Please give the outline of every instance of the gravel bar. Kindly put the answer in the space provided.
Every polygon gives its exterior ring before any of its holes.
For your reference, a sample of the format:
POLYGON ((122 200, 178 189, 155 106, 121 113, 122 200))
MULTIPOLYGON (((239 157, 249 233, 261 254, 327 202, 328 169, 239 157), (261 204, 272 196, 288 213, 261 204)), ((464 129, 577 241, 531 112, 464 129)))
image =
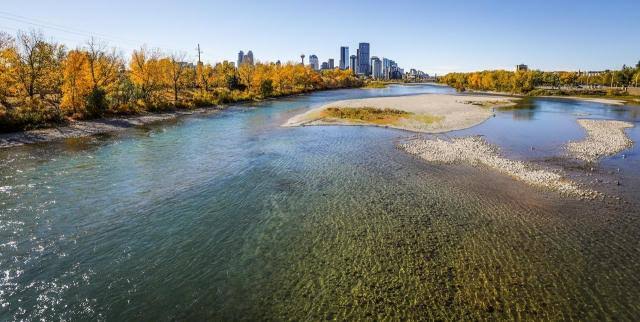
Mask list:
POLYGON ((571 156, 584 161, 591 162, 596 162, 601 158, 614 155, 632 146, 634 142, 625 134, 625 129, 634 127, 634 124, 628 122, 608 120, 601 120, 581 119, 576 122, 586 130, 587 135, 583 140, 579 141, 570 142, 565 146, 571 156))
POLYGON ((476 166, 485 166, 496 170, 528 184, 556 191, 562 194, 575 196, 587 199, 592 199, 599 196, 598 192, 588 189, 583 189, 576 183, 564 177, 561 173, 545 169, 539 169, 530 164, 525 162, 507 159, 499 155, 498 148, 488 143, 481 137, 464 137, 450 140, 437 139, 414 139, 400 145, 402 149, 427 161, 441 163, 466 163, 476 166))

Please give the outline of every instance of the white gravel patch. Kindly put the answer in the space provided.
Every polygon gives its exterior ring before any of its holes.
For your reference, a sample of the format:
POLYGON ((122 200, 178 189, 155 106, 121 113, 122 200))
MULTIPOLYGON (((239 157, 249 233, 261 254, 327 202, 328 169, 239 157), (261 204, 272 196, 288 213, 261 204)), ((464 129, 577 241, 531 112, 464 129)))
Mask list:
POLYGON ((589 162, 595 162, 604 157, 614 155, 632 146, 633 142, 627 135, 624 130, 628 128, 632 128, 634 125, 628 122, 607 120, 597 120, 581 119, 577 121, 587 132, 587 136, 581 141, 570 142, 565 146, 570 155, 578 159, 589 162))
POLYGON ((476 166, 486 166, 531 185, 557 191, 563 194, 577 196, 583 198, 594 198, 598 196, 597 192, 579 187, 578 184, 566 178, 560 173, 545 169, 539 169, 530 164, 520 161, 510 160, 500 156, 497 147, 489 144, 480 137, 465 137, 450 140, 436 139, 415 139, 400 145, 402 149, 429 162, 448 163, 466 163, 476 166))

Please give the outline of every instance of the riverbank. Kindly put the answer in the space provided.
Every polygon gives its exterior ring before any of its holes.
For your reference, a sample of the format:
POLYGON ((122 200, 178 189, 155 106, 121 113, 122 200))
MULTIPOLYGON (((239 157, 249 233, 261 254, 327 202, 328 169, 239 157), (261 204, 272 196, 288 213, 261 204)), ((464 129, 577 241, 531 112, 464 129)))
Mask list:
POLYGON ((148 114, 126 117, 113 117, 82 121, 73 121, 66 125, 54 127, 17 132, 0 134, 0 148, 6 148, 36 143, 46 142, 69 138, 75 138, 120 131, 137 126, 141 126, 177 118, 181 116, 198 114, 203 115, 215 113, 221 110, 220 108, 198 108, 191 110, 178 110, 169 112, 154 114, 148 113, 148 114))
POLYGON ((283 126, 288 127, 314 125, 362 125, 387 127, 425 133, 439 133, 468 128, 481 123, 493 115, 492 108, 504 107, 515 105, 515 98, 508 97, 437 94, 424 94, 422 95, 371 98, 339 101, 327 104, 291 118, 283 126), (381 119, 382 121, 371 121, 367 119, 357 119, 346 117, 336 117, 335 113, 326 113, 341 110, 361 109, 403 112, 407 114, 399 117, 381 119))
MULTIPOLYGON (((636 101, 613 98, 608 98, 572 96, 551 95, 535 96, 537 95, 532 96, 521 94, 517 94, 505 92, 490 91, 474 90, 467 90, 466 93, 479 94, 484 94, 504 96, 508 96, 522 98, 528 97, 537 98, 545 98, 558 99, 575 100, 579 101, 596 103, 619 106, 623 106, 631 103, 636 104, 640 104, 640 101, 636 101)), ((448 86, 443 84, 442 86, 448 86)))

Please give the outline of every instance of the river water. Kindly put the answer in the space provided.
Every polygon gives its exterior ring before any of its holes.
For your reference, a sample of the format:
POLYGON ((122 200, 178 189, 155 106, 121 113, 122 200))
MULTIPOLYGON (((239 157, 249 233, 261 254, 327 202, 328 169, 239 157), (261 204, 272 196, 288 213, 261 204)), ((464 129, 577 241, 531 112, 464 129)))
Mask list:
MULTIPOLYGON (((425 163, 398 150, 396 144, 416 134, 392 129, 348 126, 285 128, 279 126, 293 115, 334 100, 378 96, 452 92, 450 88, 418 85, 366 90, 337 90, 232 107, 215 115, 189 117, 113 134, 0 150, 0 320, 204 320, 437 319, 637 319, 640 315, 640 189, 640 150, 637 146, 588 169, 578 165, 568 167, 576 179, 610 195, 606 200, 582 201, 535 189, 487 169, 425 163)), ((627 134, 640 143, 640 110, 567 100, 533 99, 520 103, 518 108, 497 111, 495 116, 477 127, 440 136, 481 135, 499 146, 507 157, 556 166, 566 164, 556 158, 565 142, 585 135, 575 122, 577 118, 619 119, 637 123, 627 134)))

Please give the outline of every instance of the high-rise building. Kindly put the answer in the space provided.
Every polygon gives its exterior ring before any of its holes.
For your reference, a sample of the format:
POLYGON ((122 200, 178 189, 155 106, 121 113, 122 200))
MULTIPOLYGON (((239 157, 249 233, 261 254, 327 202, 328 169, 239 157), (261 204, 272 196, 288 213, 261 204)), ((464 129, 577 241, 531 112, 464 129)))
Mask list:
POLYGON ((244 54, 244 53, 241 49, 238 54, 237 63, 237 67, 240 67, 243 62, 244 54))
MULTIPOLYGON (((383 58, 382 63, 382 71, 383 77, 384 79, 388 79, 393 78, 392 75, 397 69, 397 65, 395 61, 391 60, 392 59, 383 58)), ((395 76, 397 77, 397 73, 395 76)))
POLYGON ((332 58, 328 60, 328 67, 329 69, 333 69, 335 68, 335 64, 334 59, 332 59, 332 58))
POLYGON ((356 74, 357 72, 356 67, 357 69, 357 56, 355 55, 351 55, 350 58, 350 65, 349 65, 353 74, 356 74))
POLYGON ((368 43, 361 43, 359 44, 358 53, 358 70, 357 72, 358 74, 367 76, 370 75, 371 70, 370 65, 370 44, 368 43))
POLYGON ((321 68, 322 70, 326 70, 329 69, 329 65, 328 62, 322 62, 321 68))
POLYGON ((319 61, 317 56, 316 55, 313 55, 309 56, 309 64, 313 70, 319 70, 319 61))
POLYGON ((371 59, 372 76, 376 79, 383 79, 382 62, 378 57, 374 56, 371 59))
MULTIPOLYGON (((246 55, 246 63, 253 65, 254 63, 254 58, 253 54, 251 50, 249 50, 246 55)), ((245 60, 244 58, 243 61, 245 60)))
POLYGON ((349 57, 350 59, 349 52, 349 47, 346 47, 344 46, 340 48, 340 54, 339 67, 341 70, 345 70, 349 68, 349 57))

